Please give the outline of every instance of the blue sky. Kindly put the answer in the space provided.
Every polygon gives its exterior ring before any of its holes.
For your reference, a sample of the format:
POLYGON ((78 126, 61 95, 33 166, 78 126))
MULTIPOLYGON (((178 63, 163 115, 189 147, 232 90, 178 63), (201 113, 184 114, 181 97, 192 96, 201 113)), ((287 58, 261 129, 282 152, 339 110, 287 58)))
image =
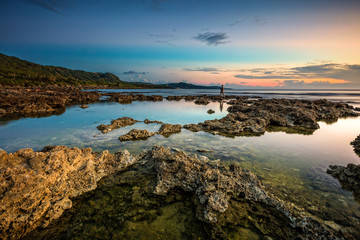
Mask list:
POLYGON ((266 87, 287 88, 360 88, 360 0, 314 0, 292 1, 278 0, 274 1, 256 0, 251 1, 235 0, 180 1, 176 0, 110 0, 106 1, 84 0, 6 0, 0 2, 0 52, 45 65, 55 65, 97 72, 112 72, 124 80, 159 83, 184 81, 201 84, 227 84, 241 88, 262 88, 266 87))

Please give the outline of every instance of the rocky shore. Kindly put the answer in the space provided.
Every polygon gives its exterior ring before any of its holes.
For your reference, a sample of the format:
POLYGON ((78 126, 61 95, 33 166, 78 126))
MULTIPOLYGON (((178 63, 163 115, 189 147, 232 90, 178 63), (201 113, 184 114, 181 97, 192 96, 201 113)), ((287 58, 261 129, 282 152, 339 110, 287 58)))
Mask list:
POLYGON ((100 153, 95 153, 89 148, 80 149, 76 148, 69 148, 62 146, 57 146, 53 147, 45 147, 41 152, 35 152, 30 149, 24 149, 9 154, 0 149, 0 233, 1 239, 20 239, 25 235, 38 227, 45 227, 51 222, 61 216, 65 210, 72 207, 72 203, 71 199, 96 188, 99 180, 103 177, 125 168, 136 162, 138 159, 130 155, 127 151, 110 154, 107 150, 100 153))
POLYGON ((95 92, 90 92, 82 91, 81 88, 71 87, 61 87, 49 86, 47 87, 31 87, 33 88, 15 87, 9 88, 3 87, 0 91, 0 117, 14 118, 21 117, 34 117, 49 116, 55 114, 62 114, 67 106, 75 104, 89 104, 98 101, 102 94, 95 92))
POLYGON ((191 131, 202 131, 229 136, 246 135, 250 134, 255 135, 264 133, 267 127, 273 126, 299 130, 318 129, 319 127, 318 121, 330 119, 337 119, 341 117, 345 117, 358 116, 359 114, 353 111, 353 107, 347 104, 330 102, 326 100, 316 100, 312 101, 308 100, 269 99, 260 99, 250 102, 245 98, 238 98, 230 102, 233 105, 228 108, 229 114, 220 120, 208 120, 202 123, 184 125, 183 127, 191 131))
POLYGON ((353 147, 354 148, 354 152, 359 156, 360 156, 360 135, 358 135, 355 140, 354 140, 350 143, 353 147))
MULTIPOLYGON (((335 231, 322 224, 320 220, 315 220, 305 213, 297 211, 293 205, 283 202, 265 191, 261 183, 253 173, 236 165, 222 165, 217 162, 210 161, 206 162, 199 160, 196 156, 192 157, 180 151, 172 152, 170 149, 156 146, 151 150, 139 155, 133 156, 126 151, 110 154, 106 151, 95 153, 89 148, 83 149, 63 147, 46 147, 43 151, 34 152, 30 149, 25 149, 12 153, 0 152, 1 184, 0 203, 0 231, 3 239, 19 239, 32 232, 36 227, 38 232, 47 227, 49 223, 60 217, 65 210, 72 207, 72 199, 97 187, 98 180, 104 177, 115 173, 120 175, 135 172, 142 172, 153 178, 143 190, 152 189, 149 193, 142 195, 141 202, 146 203, 146 197, 153 198, 169 195, 173 191, 180 191, 192 195, 194 209, 197 220, 204 223, 208 237, 214 239, 225 239, 229 237, 228 229, 250 226, 262 239, 279 238, 287 239, 291 238, 308 239, 335 239, 342 234, 335 231)), ((140 180, 135 174, 135 179, 127 182, 140 180)), ((81 225, 76 225, 78 230, 81 225)))

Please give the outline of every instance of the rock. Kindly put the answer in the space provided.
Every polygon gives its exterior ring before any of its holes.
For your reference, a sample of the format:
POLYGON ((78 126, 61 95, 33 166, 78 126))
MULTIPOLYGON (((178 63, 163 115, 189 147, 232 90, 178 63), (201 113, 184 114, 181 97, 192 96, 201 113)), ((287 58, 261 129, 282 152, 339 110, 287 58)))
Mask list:
POLYGON ((146 139, 148 138, 156 134, 157 133, 150 132, 146 130, 131 129, 133 130, 130 131, 126 134, 118 138, 121 142, 126 141, 147 140, 146 139))
POLYGON ((160 128, 158 132, 158 134, 165 136, 163 137, 168 137, 172 135, 173 134, 178 133, 182 132, 181 131, 182 126, 179 124, 174 125, 170 124, 163 124, 160 128))
POLYGON ((206 105, 210 103, 210 101, 208 99, 204 98, 199 98, 197 99, 196 99, 194 103, 200 105, 206 105))
POLYGON ((89 106, 84 104, 84 105, 79 106, 83 109, 85 109, 89 107, 89 106))
POLYGON ((204 149, 199 149, 196 151, 203 153, 210 152, 214 152, 212 150, 204 149))
POLYGON ((100 124, 102 125, 97 126, 97 129, 101 131, 101 132, 105 134, 106 133, 110 132, 116 129, 127 126, 132 125, 138 122, 138 121, 128 117, 124 117, 120 118, 117 119, 113 120, 112 120, 110 125, 100 124))
POLYGON ((156 120, 152 121, 148 119, 145 119, 144 122, 146 124, 156 123, 159 124, 163 124, 163 122, 159 121, 156 120))
MULTIPOLYGON (((20 239, 37 227, 42 229, 73 205, 70 199, 96 188, 96 182, 101 178, 115 172, 119 175, 130 173, 121 181, 128 183, 131 175, 139 182, 139 174, 131 174, 131 172, 148 174, 143 177, 149 185, 136 185, 132 187, 133 193, 130 197, 139 204, 146 201, 146 196, 155 195, 164 196, 176 190, 180 195, 186 195, 193 199, 192 207, 196 208, 196 218, 201 221, 212 239, 228 239, 225 231, 231 227, 250 225, 262 236, 269 236, 281 239, 335 239, 333 224, 328 228, 302 212, 298 212, 294 206, 283 202, 266 192, 264 187, 254 174, 236 164, 226 166, 202 161, 195 156, 191 157, 181 151, 173 153, 169 148, 155 146, 153 149, 134 157, 130 155, 127 151, 111 154, 107 151, 99 153, 93 153, 90 148, 84 149, 60 147, 47 147, 41 152, 34 152, 30 149, 24 149, 12 154, 0 151, 1 187, 0 198, 0 227, 2 239, 20 239), (155 194, 138 194, 147 189, 155 194), (144 190, 140 190, 139 186, 144 186, 144 190), (130 171, 124 171, 128 166, 130 171)), ((108 182, 114 184, 119 184, 110 178, 108 182)), ((90 215, 82 219, 89 222, 90 215)), ((112 185, 105 186, 108 190, 112 185)), ((77 230, 82 227, 78 224, 77 230)))
POLYGON ((6 110, 5 110, 1 108, 0 109, 0 116, 2 116, 6 114, 6 110))
POLYGON ((95 92, 86 92, 79 88, 69 87, 47 86, 42 87, 33 87, 29 88, 19 87, 6 87, 0 88, 0 108, 5 110, 4 114, 11 116, 12 118, 23 117, 36 117, 47 116, 64 112, 66 106, 76 104, 84 104, 98 101, 102 94, 95 92))
POLYGON ((76 197, 97 187, 97 182, 103 177, 125 168, 135 163, 137 159, 130 155, 127 151, 110 154, 107 150, 100 153, 95 153, 89 148, 80 149, 76 148, 69 148, 62 146, 46 147, 42 152, 34 152, 30 149, 23 149, 11 154, 7 154, 4 150, 0 154, 0 229, 2 239, 19 239, 37 227, 45 227, 52 221, 62 215, 65 210, 71 208, 72 204, 71 198, 76 197))
POLYGON ((336 119, 340 117, 358 116, 359 114, 353 111, 351 105, 340 103, 336 103, 325 100, 299 100, 277 99, 260 99, 253 101, 250 106, 245 99, 236 99, 231 102, 233 105, 228 108, 229 114, 221 119, 209 120, 202 123, 198 123, 197 126, 189 124, 183 127, 191 131, 205 131, 228 136, 251 135, 260 135, 264 133, 267 128, 277 129, 281 131, 309 134, 309 130, 314 130, 319 128, 317 121, 325 119, 336 119))
POLYGON ((168 96, 165 98, 169 101, 179 101, 185 97, 183 96, 168 96))
POLYGON ((325 224, 329 227, 338 232, 339 231, 341 230, 341 226, 337 224, 333 221, 324 221, 325 224))
POLYGON ((360 156, 360 135, 358 135, 355 140, 354 140, 350 143, 353 147, 354 148, 354 152, 359 156, 360 156))
POLYGON ((216 112, 215 111, 211 109, 210 108, 207 112, 208 114, 212 114, 216 112))
POLYGON ((350 164, 348 164, 347 167, 335 165, 330 165, 328 171, 327 169, 327 173, 331 175, 335 178, 339 180, 341 187, 345 189, 353 192, 354 194, 355 199, 360 201, 360 165, 350 164))

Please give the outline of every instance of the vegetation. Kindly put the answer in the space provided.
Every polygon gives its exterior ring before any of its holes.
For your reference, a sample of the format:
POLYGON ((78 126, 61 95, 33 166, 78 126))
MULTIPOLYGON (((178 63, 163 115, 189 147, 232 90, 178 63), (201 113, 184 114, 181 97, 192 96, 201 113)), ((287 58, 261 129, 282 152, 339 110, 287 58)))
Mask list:
POLYGON ((158 85, 138 83, 133 83, 120 80, 117 76, 111 73, 96 73, 77 70, 73 70, 61 67, 51 66, 46 66, 19 59, 19 58, 8 56, 0 53, 0 86, 23 86, 27 87, 34 86, 43 86, 47 85, 68 86, 104 87, 125 88, 170 88, 163 85, 158 85))

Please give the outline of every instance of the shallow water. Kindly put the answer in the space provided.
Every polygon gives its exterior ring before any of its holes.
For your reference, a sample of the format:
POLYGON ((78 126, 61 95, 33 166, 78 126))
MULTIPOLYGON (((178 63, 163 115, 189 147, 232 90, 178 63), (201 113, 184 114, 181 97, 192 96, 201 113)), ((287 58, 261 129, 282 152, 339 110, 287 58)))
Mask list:
POLYGON ((294 202, 298 207, 303 208, 312 214, 328 221, 334 221, 338 224, 356 227, 360 227, 360 204, 355 201, 351 193, 341 189, 337 181, 325 172, 328 165, 333 164, 345 165, 349 163, 360 164, 360 159, 354 152, 349 143, 360 133, 360 118, 353 118, 341 119, 333 123, 320 122, 320 128, 311 135, 289 134, 282 132, 266 132, 263 136, 253 137, 238 137, 232 138, 201 132, 194 133, 183 129, 181 133, 166 138, 160 135, 156 135, 145 141, 127 142, 120 142, 117 138, 134 128, 155 131, 159 130, 160 124, 147 124, 140 122, 103 135, 95 127, 100 124, 109 124, 112 119, 126 116, 141 121, 147 118, 173 124, 177 123, 184 124, 201 122, 208 119, 220 118, 226 115, 227 104, 223 104, 222 113, 218 102, 213 102, 206 106, 196 105, 192 102, 179 101, 147 102, 135 102, 128 104, 105 102, 90 104, 88 109, 82 109, 78 106, 69 107, 63 115, 40 118, 26 118, 0 123, 0 148, 10 152, 27 147, 40 150, 47 145, 61 145, 81 147, 92 147, 96 152, 107 149, 111 152, 127 149, 132 153, 139 153, 144 150, 151 149, 155 144, 181 149, 191 155, 195 154, 205 156, 211 159, 220 159, 225 162, 237 162, 257 174, 269 190, 284 200, 294 202), (207 114, 207 109, 214 109, 216 113, 211 115, 207 114), (206 149, 212 152, 200 153, 197 149, 206 149))

